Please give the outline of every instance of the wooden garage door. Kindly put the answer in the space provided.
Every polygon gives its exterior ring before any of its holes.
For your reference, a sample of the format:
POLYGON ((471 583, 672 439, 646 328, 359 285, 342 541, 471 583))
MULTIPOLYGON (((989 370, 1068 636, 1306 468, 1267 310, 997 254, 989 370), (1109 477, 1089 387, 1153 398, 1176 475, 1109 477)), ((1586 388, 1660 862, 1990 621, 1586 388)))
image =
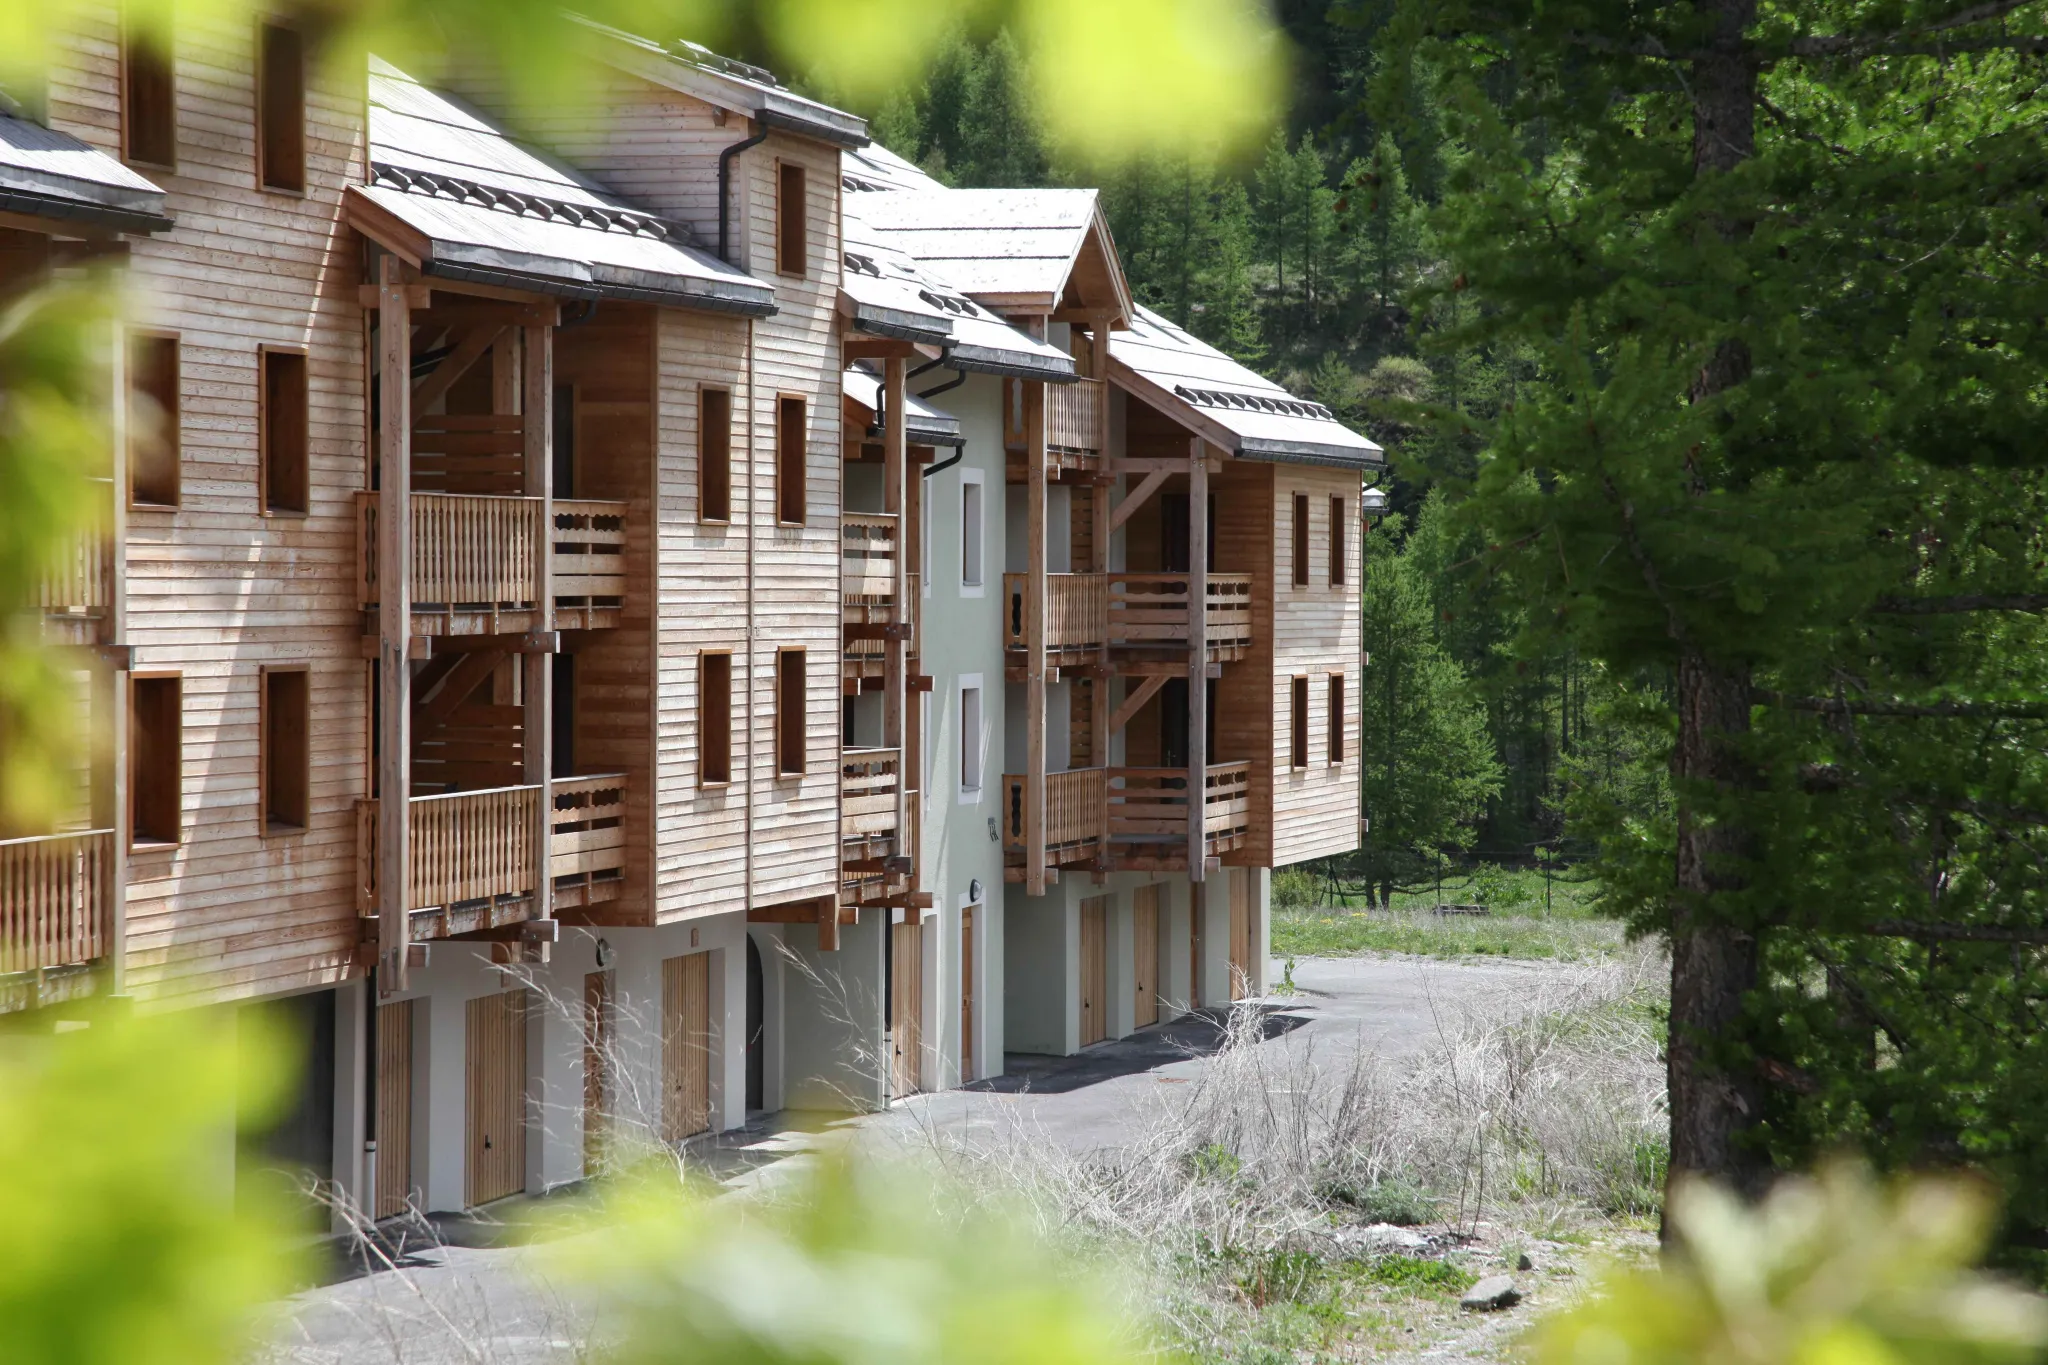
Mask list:
POLYGON ((474 1207, 520 1192, 526 1185, 526 991, 509 991, 472 1000, 467 1004, 467 1102, 468 1154, 465 1202, 474 1207))
POLYGON ((376 1117, 377 1149, 375 1217, 382 1220, 405 1212, 412 1187, 410 1153, 412 1110, 413 1002, 409 1000, 379 1007, 376 1020, 377 1058, 376 1117))
POLYGON ((710 1126, 710 1080, 711 1054, 709 953, 699 952, 663 961, 663 1136, 666 1141, 675 1142, 704 1131, 710 1126))
POLYGON ((890 974, 891 1094, 898 1097, 916 1093, 921 1087, 923 976, 923 925, 902 923, 892 925, 890 974))
POLYGON ((974 992, 975 980, 974 937, 975 907, 970 905, 963 908, 961 934, 961 1082, 974 1080, 975 1000, 974 992))
POLYGON ((611 970, 586 973, 584 992, 584 1082, 583 1139, 585 1175, 595 1175, 604 1168, 611 1118, 614 1068, 615 1010, 614 1004, 615 978, 611 970))
POLYGON ((1228 868, 1225 883, 1229 900, 1229 955, 1231 1000, 1242 999, 1249 991, 1252 973, 1251 918, 1249 899, 1249 871, 1241 868, 1228 868))
POLYGON ((1133 976, 1134 1028, 1156 1024, 1158 1019, 1159 912, 1160 885, 1148 885, 1137 889, 1134 896, 1133 923, 1133 976))
POLYGON ((1106 960, 1107 914, 1107 897, 1091 897, 1082 902, 1080 912, 1080 989, 1081 993, 1080 1042, 1084 1047, 1105 1039, 1107 1035, 1106 960))

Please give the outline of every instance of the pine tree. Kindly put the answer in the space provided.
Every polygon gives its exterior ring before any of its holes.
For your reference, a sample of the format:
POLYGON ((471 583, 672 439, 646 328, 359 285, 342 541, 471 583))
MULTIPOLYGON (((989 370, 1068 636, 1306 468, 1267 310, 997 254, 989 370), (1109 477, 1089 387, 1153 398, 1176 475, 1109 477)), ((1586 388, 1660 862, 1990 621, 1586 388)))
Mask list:
POLYGON ((975 62, 961 116, 960 151, 954 165, 963 185, 981 187, 1032 187, 1046 183, 1049 160, 1032 104, 1031 87, 1021 52, 1006 28, 998 32, 975 62))
POLYGON ((1234 179, 1227 182, 1218 196, 1208 255, 1212 264, 1202 281, 1201 306, 1189 323, 1196 333, 1243 364, 1255 367, 1267 355, 1252 272, 1256 246, 1251 202, 1242 182, 1234 179))

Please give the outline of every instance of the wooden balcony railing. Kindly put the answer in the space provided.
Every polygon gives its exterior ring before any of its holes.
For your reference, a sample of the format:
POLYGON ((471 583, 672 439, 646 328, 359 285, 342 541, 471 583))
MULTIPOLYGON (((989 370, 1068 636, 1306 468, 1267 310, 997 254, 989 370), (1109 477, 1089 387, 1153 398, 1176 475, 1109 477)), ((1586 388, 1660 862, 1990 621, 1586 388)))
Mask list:
POLYGON ((896 795, 901 776, 901 752, 896 749, 847 749, 842 754, 842 840, 864 840, 894 836, 897 832, 896 795))
MULTIPOLYGON (((1107 793, 1105 768, 1087 768, 1047 773, 1046 806, 1046 845, 1049 855, 1099 845, 1104 828, 1107 793)), ((1006 848, 1020 850, 1026 847, 1024 807, 1025 776, 1016 774, 1005 774, 1003 802, 1004 841, 1006 848)))
MULTIPOLYGON (((1191 579, 1187 574, 1118 573, 1109 575, 1107 609, 1110 643, 1127 646, 1185 645, 1189 639, 1188 596, 1191 579)), ((1252 638, 1252 575, 1210 573, 1207 577, 1206 633, 1210 649, 1248 647, 1252 638)))
MULTIPOLYGON (((1084 574, 1048 574, 1046 614, 1047 647, 1054 650, 1098 647, 1106 642, 1108 625, 1107 575, 1084 574)), ((1007 572, 1004 576, 1005 596, 1005 634, 1008 647, 1023 648, 1027 643, 1025 593, 1028 575, 1007 572)))
MULTIPOLYGON (((1112 839, 1151 842, 1185 841, 1189 827, 1188 797, 1189 773, 1187 769, 1151 768, 1122 768, 1108 770, 1109 821, 1112 839)), ((1204 785, 1204 831, 1213 853, 1220 842, 1233 843, 1247 832, 1249 819, 1249 762, 1209 765, 1204 785)))
POLYGON ((89 620, 104 616, 112 604, 113 596, 115 547, 104 530, 104 514, 111 506, 114 488, 110 479, 92 479, 95 496, 93 517, 66 542, 60 559, 46 568, 39 589, 39 604, 46 617, 72 621, 89 620))
POLYGON ((558 778, 550 783, 551 822, 549 859, 556 906, 586 905, 617 898, 622 888, 625 863, 625 773, 558 778))
POLYGON ((552 504, 554 562, 551 569, 554 595, 558 604, 600 605, 619 602, 626 594, 625 554, 627 505, 623 502, 557 499, 552 504))
POLYGON ((0 841, 0 976, 84 965, 105 957, 109 947, 115 833, 111 830, 93 830, 0 841))
MULTIPOLYGON (((552 532, 543 534, 540 498, 416 492, 409 495, 413 521, 411 600, 417 613, 529 613, 535 607, 538 555, 551 551, 555 600, 559 608, 577 612, 617 605, 626 592, 627 503, 591 500, 563 500, 553 503, 552 532)), ((367 611, 379 601, 378 493, 358 492, 359 605, 367 611)))
POLYGON ((842 517, 842 596, 892 598, 895 592, 894 573, 898 552, 898 518, 892 514, 844 513, 842 517))
POLYGON ((1099 455, 1105 448, 1102 420, 1103 406, 1102 400, 1103 380, 1082 379, 1073 383, 1047 385, 1046 443, 1051 449, 1099 455))
MULTIPOLYGON (((443 909, 472 902, 495 902, 533 895, 541 876, 539 850, 535 848, 536 822, 546 789, 535 785, 416 797, 409 800, 409 910, 443 909)), ((374 914, 378 903, 377 864, 377 799, 358 801, 359 883, 363 889, 363 913, 374 914)))

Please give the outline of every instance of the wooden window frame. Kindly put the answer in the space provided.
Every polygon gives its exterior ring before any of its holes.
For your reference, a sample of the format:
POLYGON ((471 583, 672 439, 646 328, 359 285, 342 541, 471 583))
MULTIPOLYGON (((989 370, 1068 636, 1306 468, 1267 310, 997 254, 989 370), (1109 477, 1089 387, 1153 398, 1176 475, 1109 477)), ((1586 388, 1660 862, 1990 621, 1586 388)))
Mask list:
POLYGON ((703 789, 722 789, 730 786, 732 779, 733 651, 728 648, 699 650, 697 715, 698 731, 698 786, 703 789), (706 761, 706 737, 711 731, 710 713, 707 707, 707 681, 709 661, 715 658, 725 659, 725 714, 723 724, 723 778, 707 777, 710 766, 706 761))
POLYGON ((733 518, 732 440, 734 409, 732 387, 724 385, 700 384, 698 388, 697 434, 698 488, 698 521, 703 524, 729 525, 733 518), (709 440, 711 426, 707 414, 709 396, 716 394, 724 399, 725 415, 722 461, 723 468, 722 515, 711 514, 712 492, 710 477, 709 440))
POLYGON ((312 382, 309 350, 301 347, 263 345, 258 348, 257 396, 258 404, 258 514, 268 518, 301 519, 310 515, 312 499, 312 382), (272 501, 272 409, 270 393, 271 362, 278 357, 294 358, 300 362, 304 424, 303 447, 299 454, 302 465, 303 505, 274 505, 272 501))
POLYGON ((809 277, 808 190, 808 167, 801 162, 778 159, 776 163, 775 265, 777 274, 790 278, 803 279, 809 277), (789 181, 793 173, 799 190, 796 214, 791 215, 788 200, 789 181))
POLYGON ((810 402, 804 394, 778 393, 775 398, 774 430, 775 436, 775 500, 777 525, 787 527, 808 526, 808 442, 810 402), (788 496, 791 490, 790 451, 785 448, 784 413, 789 404, 796 405, 801 415, 794 456, 796 477, 794 484, 800 515, 793 520, 785 514, 789 511, 788 496))
POLYGON ((1326 758, 1328 766, 1339 767, 1346 761, 1346 709, 1347 703, 1345 674, 1333 671, 1327 678, 1327 715, 1326 758))
POLYGON ((266 838, 292 838, 304 836, 312 825, 312 797, 311 724, 313 713, 310 666, 306 664, 264 665, 259 668, 259 690, 258 817, 259 833, 266 838), (271 721, 271 678, 296 674, 306 680, 306 727, 298 742, 304 775, 304 820, 299 823, 275 820, 272 813, 271 768, 272 746, 271 721))
POLYGON ((147 328, 128 328, 125 334, 124 401, 132 405, 136 391, 136 342, 168 342, 171 356, 171 395, 175 404, 168 414, 163 438, 167 444, 171 494, 169 501, 138 500, 136 489, 134 444, 137 438, 132 428, 132 411, 127 415, 131 428, 125 435, 126 448, 123 452, 128 508, 135 511, 171 511, 182 507, 182 333, 170 330, 147 328))
POLYGON ((1297 492, 1292 495, 1292 511, 1293 527, 1291 551, 1291 585, 1298 588, 1308 587, 1311 582, 1312 571, 1310 550, 1311 524, 1312 513, 1309 494, 1297 492))
POLYGON ((1290 768, 1297 770, 1309 768, 1309 677, 1303 673, 1290 678, 1290 768))
POLYGON ((808 695, 809 688, 807 650, 801 647, 784 647, 776 649, 774 724, 775 775, 777 779, 801 779, 808 774, 808 695), (794 715, 795 729, 791 729, 792 718, 787 707, 785 665, 790 657, 798 659, 803 683, 803 704, 794 715), (791 766, 790 742, 793 737, 797 743, 796 764, 791 766))
POLYGON ((127 690, 131 719, 129 746, 129 844, 131 852, 144 853, 178 848, 184 843, 183 800, 183 673, 177 670, 148 670, 131 673, 127 690), (174 788, 169 805, 173 815, 171 837, 143 836, 133 815, 134 806, 141 789, 140 775, 133 766, 137 761, 134 750, 140 727, 133 724, 137 683, 169 682, 173 685, 176 696, 172 742, 176 752, 170 761, 174 788))
POLYGON ((121 158, 124 164, 174 172, 177 167, 178 136, 175 40, 170 44, 171 50, 156 54, 163 61, 168 106, 165 110, 169 159, 157 159, 135 152, 133 134, 137 105, 134 76, 135 53, 145 47, 124 5, 120 20, 120 90, 120 130, 121 158))
POLYGON ((254 44, 252 53, 254 136, 252 140, 256 188, 262 193, 304 197, 308 192, 309 139, 306 130, 311 108, 308 74, 309 66, 305 28, 282 16, 260 12, 253 19, 254 44), (267 29, 294 34, 298 44, 299 67, 298 88, 298 175, 296 184, 273 183, 269 178, 267 126, 269 122, 267 77, 270 67, 265 52, 265 36, 267 29))
POLYGON ((1341 495, 1332 495, 1329 500, 1330 521, 1328 582, 1333 589, 1347 586, 1349 537, 1346 499, 1341 495))

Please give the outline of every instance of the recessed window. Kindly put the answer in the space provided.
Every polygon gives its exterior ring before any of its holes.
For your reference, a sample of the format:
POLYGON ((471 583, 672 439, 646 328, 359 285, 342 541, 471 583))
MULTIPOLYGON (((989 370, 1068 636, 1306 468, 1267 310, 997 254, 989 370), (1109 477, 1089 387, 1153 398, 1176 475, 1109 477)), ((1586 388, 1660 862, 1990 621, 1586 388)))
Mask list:
POLYGON ((730 391, 722 389, 706 388, 700 391, 700 417, 698 438, 700 521, 728 523, 731 518, 731 457, 732 405, 730 391))
POLYGON ((309 674, 304 670, 265 670, 262 675, 261 722, 262 802, 266 833, 302 831, 308 826, 310 806, 310 729, 309 674))
POLYGON ((1348 549, 1348 537, 1345 499, 1340 496, 1330 498, 1330 547, 1329 580, 1331 587, 1344 587, 1346 580, 1348 549))
POLYGON ((785 396, 778 399, 776 429, 778 521, 798 526, 806 521, 807 501, 807 405, 804 398, 785 396))
POLYGON ((1345 762, 1345 678, 1339 674, 1331 674, 1328 680, 1328 761, 1332 766, 1345 762))
POLYGON ((797 775, 806 771, 806 713, 807 695, 805 650, 781 650, 777 656, 776 691, 776 753, 778 774, 797 775))
POLYGON ((127 443, 131 503, 147 506, 177 506, 180 494, 180 359, 178 339, 172 335, 132 334, 129 346, 129 404, 127 443))
POLYGON ((780 274, 802 277, 806 272, 808 255, 806 186, 805 168, 797 163, 778 162, 777 267, 780 274))
POLYGON ((306 513, 309 506, 309 405, 307 358, 303 353, 265 350, 259 354, 261 393, 260 434, 263 508, 270 513, 306 513))
POLYGON ((732 658, 731 653, 708 651, 700 654, 699 693, 699 763, 700 785, 723 785, 731 781, 732 731, 732 658))
POLYGON ((297 29, 265 21, 258 26, 257 115, 257 150, 260 184, 268 189, 303 193, 305 187, 305 60, 303 36, 297 29))
POLYGON ((982 688, 977 685, 963 685, 961 689, 960 760, 960 786, 963 796, 978 793, 983 786, 982 703, 982 688))
POLYGON ((1290 730, 1291 767, 1306 768, 1309 763, 1308 719, 1309 715, 1309 679, 1305 676, 1297 676, 1291 679, 1290 730))
POLYGON ((163 34, 146 32, 130 18, 124 22, 122 37, 122 137, 124 157, 129 161, 170 168, 176 164, 175 80, 173 64, 163 34))
POLYGON ((182 741, 181 680, 176 676, 134 677, 131 683, 131 728, 129 748, 132 841, 137 845, 172 844, 179 842, 182 804, 182 741))
POLYGON ((984 584, 984 488, 980 477, 970 478, 963 475, 961 486, 961 581, 963 588, 980 590, 984 584))
POLYGON ((1309 529, 1310 521, 1310 500, 1306 494, 1296 494, 1293 499, 1292 581, 1295 586, 1307 586, 1310 581, 1309 529))

